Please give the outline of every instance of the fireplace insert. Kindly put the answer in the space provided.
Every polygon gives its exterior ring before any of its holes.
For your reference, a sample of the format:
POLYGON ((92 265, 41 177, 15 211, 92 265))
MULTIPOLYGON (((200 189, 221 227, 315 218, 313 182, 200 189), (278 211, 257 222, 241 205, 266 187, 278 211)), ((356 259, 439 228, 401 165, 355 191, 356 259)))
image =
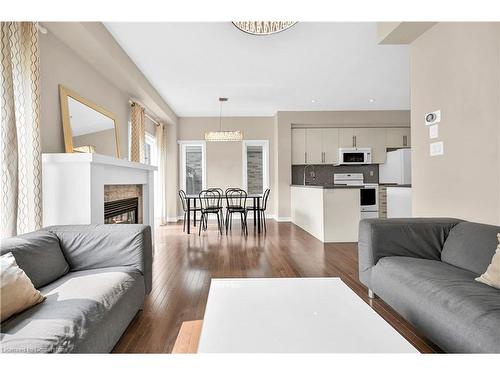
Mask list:
POLYGON ((104 224, 139 224, 139 211, 138 213, 139 202, 137 197, 124 199, 115 200, 104 202, 104 224))

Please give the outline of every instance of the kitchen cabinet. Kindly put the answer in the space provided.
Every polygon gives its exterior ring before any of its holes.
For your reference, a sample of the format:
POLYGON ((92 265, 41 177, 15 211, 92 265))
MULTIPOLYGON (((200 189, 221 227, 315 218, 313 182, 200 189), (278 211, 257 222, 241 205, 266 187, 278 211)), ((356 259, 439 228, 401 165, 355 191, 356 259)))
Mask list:
POLYGON ((333 164, 338 161, 339 131, 337 128, 314 128, 304 129, 294 128, 292 131, 292 164, 333 164))
POLYGON ((301 129, 295 128, 291 130, 292 142, 292 164, 305 164, 306 146, 306 133, 305 135, 306 129, 301 129))
POLYGON ((338 163, 338 148, 372 148, 372 164, 382 164, 386 162, 386 148, 399 148, 411 146, 411 139, 410 128, 395 128, 374 127, 370 128, 292 128, 292 164, 333 164, 338 163))
POLYGON ((354 129, 352 128, 339 128, 339 148, 348 148, 355 147, 354 138, 354 129))
POLYGON ((353 128, 354 134, 355 147, 360 148, 372 148, 372 164, 380 164, 385 163, 386 159, 386 134, 385 129, 381 128, 353 128))
POLYGON ((323 164, 322 135, 322 128, 311 128, 306 130, 305 136, 306 152, 306 158, 305 160, 306 164, 323 164))
POLYGON ((411 147, 411 133, 410 128, 386 128, 386 148, 392 148, 411 147))
POLYGON ((338 163, 339 134, 339 128, 322 128, 322 142, 323 164, 333 164, 338 163))

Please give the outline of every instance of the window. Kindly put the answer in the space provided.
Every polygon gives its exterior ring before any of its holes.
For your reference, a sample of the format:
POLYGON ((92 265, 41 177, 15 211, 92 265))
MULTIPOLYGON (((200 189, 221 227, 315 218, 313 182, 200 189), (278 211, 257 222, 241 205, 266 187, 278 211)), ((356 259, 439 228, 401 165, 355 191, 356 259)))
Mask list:
POLYGON ((252 141, 248 140, 243 142, 243 188, 250 194, 262 194, 269 186, 269 159, 268 155, 269 151, 269 144, 267 140, 258 140, 252 141))
POLYGON ((193 194, 198 194, 201 190, 205 189, 206 179, 206 171, 205 142, 199 141, 195 141, 191 142, 180 142, 180 186, 188 195, 193 194))
POLYGON ((156 158, 157 160, 156 141, 155 136, 152 135, 148 133, 146 133, 145 139, 144 150, 145 160, 145 164, 152 165, 157 165, 157 163, 156 158))

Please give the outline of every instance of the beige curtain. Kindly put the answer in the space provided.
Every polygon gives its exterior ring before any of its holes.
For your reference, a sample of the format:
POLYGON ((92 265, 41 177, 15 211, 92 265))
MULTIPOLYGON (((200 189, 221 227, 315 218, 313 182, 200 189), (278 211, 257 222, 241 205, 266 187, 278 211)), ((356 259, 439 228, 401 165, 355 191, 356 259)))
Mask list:
POLYGON ((1 200, 0 216, 1 226, 0 238, 8 237, 39 229, 42 224, 42 192, 41 169, 40 120, 40 88, 38 32, 36 23, 28 22, 0 22, 0 96, 1 118, 0 143, 0 166, 1 170, 0 187, 1 200))
POLYGON ((145 108, 137 103, 133 103, 131 107, 131 123, 130 158, 131 161, 139 162, 144 163, 145 159, 144 151, 145 139, 145 108))
POLYGON ((160 224, 162 225, 167 223, 167 209, 166 204, 167 188, 166 184, 167 168, 167 137, 165 125, 161 124, 156 127, 156 137, 157 159, 158 163, 157 182, 157 194, 158 204, 160 219, 160 224))

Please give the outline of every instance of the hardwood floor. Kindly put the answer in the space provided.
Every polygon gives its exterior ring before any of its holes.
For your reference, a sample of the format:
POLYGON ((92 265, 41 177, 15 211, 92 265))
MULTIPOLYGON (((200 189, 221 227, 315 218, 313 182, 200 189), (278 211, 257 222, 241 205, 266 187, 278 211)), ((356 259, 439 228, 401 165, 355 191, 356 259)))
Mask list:
POLYGON ((147 297, 143 311, 138 313, 116 346, 113 352, 124 353, 171 353, 179 330, 183 322, 203 319, 204 312, 211 278, 244 277, 315 277, 336 276, 341 277, 343 281, 420 351, 425 353, 440 352, 439 348, 427 341, 386 304, 379 299, 371 300, 367 298, 367 289, 358 281, 357 248, 356 243, 324 244, 293 224, 289 223, 278 223, 269 219, 267 234, 257 235, 250 221, 248 238, 241 235, 238 225, 233 226, 232 234, 219 236, 215 224, 209 224, 208 231, 199 236, 194 229, 190 235, 182 232, 182 223, 163 226, 158 229, 156 235, 156 246, 153 267, 153 288, 151 294, 147 297))

